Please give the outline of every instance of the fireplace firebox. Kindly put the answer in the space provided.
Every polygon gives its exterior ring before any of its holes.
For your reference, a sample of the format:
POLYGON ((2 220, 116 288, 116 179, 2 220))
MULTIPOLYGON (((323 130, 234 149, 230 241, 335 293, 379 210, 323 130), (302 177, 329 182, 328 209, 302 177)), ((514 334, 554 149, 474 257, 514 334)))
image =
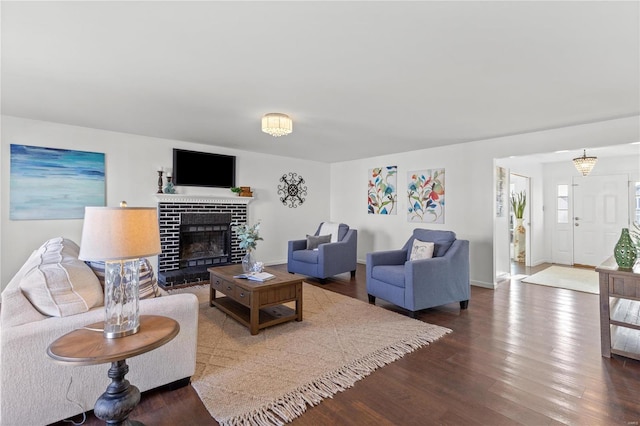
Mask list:
POLYGON ((231 249, 230 238, 231 214, 188 214, 183 214, 181 224, 179 242, 179 267, 183 268, 197 266, 211 266, 215 264, 225 264, 230 263, 230 253, 231 249), (200 221, 213 221, 210 223, 204 224, 192 223, 200 221), (225 223, 215 223, 221 221, 225 223))

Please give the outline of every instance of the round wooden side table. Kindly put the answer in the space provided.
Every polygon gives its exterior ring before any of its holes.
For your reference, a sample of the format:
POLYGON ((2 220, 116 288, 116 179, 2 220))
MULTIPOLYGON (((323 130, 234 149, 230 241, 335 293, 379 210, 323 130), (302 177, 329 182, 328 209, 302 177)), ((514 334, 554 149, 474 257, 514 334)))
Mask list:
POLYGON ((94 407, 94 414, 108 425, 112 426, 121 425, 142 425, 142 423, 127 419, 140 400, 140 393, 137 387, 131 385, 124 377, 129 371, 126 359, 154 350, 172 340, 179 332, 179 323, 169 317, 150 315, 142 315, 140 319, 140 330, 135 334, 119 338, 105 338, 102 332, 103 323, 99 322, 71 332, 62 336, 49 345, 47 353, 53 360, 65 364, 70 364, 79 366, 112 363, 107 375, 112 379, 105 392, 98 398, 94 407))

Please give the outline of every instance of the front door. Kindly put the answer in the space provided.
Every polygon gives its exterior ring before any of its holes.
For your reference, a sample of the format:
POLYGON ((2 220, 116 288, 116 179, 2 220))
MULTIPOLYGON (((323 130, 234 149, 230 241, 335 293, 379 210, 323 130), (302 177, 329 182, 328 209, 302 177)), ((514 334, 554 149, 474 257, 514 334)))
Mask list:
POLYGON ((574 260, 574 264, 597 266, 613 254, 614 247, 621 233, 621 229, 629 226, 628 189, 628 175, 612 175, 610 176, 573 177, 574 260))

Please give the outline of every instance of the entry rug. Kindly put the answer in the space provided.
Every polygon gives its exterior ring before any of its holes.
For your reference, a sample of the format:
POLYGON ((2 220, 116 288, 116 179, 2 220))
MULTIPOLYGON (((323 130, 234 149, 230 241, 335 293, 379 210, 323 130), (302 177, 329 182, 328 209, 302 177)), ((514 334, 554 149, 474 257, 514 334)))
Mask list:
POLYGON ((377 369, 451 332, 449 329, 419 321, 358 300, 319 288, 305 283, 303 290, 303 322, 293 321, 264 329, 257 335, 251 336, 249 330, 207 303, 209 288, 184 289, 179 292, 189 291, 198 295, 200 301, 197 366, 191 383, 212 416, 223 426, 242 425, 282 425, 303 414, 308 407, 319 404, 322 400, 348 388, 377 369))
POLYGON ((522 282, 561 288, 595 294, 599 294, 599 276, 595 269, 575 268, 559 266, 554 265, 528 277, 523 279, 522 282))

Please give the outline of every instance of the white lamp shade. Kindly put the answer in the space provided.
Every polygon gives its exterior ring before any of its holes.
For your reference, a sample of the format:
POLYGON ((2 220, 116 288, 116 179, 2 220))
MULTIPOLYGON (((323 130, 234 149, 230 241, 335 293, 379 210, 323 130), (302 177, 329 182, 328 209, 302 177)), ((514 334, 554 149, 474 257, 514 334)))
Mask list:
POLYGON ((117 207, 85 207, 85 213, 79 257, 81 260, 100 261, 135 259, 159 254, 161 250, 157 210, 155 208, 117 207))

